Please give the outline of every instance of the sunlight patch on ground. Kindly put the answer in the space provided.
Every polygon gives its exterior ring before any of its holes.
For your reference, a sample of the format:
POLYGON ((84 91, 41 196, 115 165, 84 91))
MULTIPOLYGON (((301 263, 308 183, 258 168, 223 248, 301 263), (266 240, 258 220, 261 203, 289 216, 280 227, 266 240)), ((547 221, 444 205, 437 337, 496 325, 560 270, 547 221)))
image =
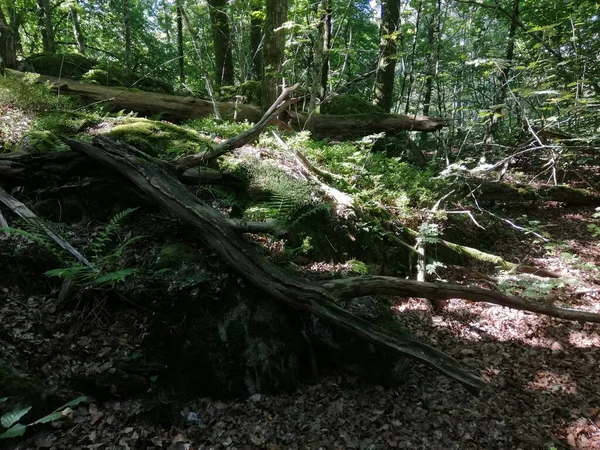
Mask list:
POLYGON ((535 374, 535 379, 525 385, 527 389, 534 390, 540 390, 555 393, 564 393, 572 395, 578 394, 578 389, 577 385, 568 374, 562 374, 550 371, 540 371, 535 374))
POLYGON ((574 347, 581 348, 585 348, 600 347, 600 335, 598 332, 582 331, 571 331, 569 337, 569 343, 574 347))

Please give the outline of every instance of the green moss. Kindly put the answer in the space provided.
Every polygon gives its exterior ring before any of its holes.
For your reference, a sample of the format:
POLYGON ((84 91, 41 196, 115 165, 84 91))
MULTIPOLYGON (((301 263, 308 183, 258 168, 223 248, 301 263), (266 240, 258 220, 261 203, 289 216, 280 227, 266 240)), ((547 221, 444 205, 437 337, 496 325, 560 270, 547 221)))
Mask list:
POLYGON ((96 62, 80 54, 74 53, 67 53, 63 54, 40 54, 29 57, 25 63, 32 67, 34 71, 40 74, 57 77, 77 79, 92 68, 96 62))
POLYGON ((380 108, 372 104, 364 98, 356 95, 339 95, 331 98, 321 106, 321 114, 338 115, 360 115, 366 117, 375 114, 384 114, 384 111, 380 108))
POLYGON ((80 112, 54 112, 39 116, 35 121, 32 127, 33 130, 44 131, 48 131, 57 135, 72 136, 85 130, 101 122, 102 119, 96 114, 80 112))
POLYGON ((250 80, 239 85, 229 86, 222 86, 219 91, 219 101, 231 101, 236 99, 236 97, 244 103, 260 104, 261 94, 261 85, 260 81, 250 80))
POLYGON ((372 272, 371 271, 368 265, 361 261, 353 259, 353 260, 348 261, 351 267, 351 273, 362 275, 368 275, 372 272))
POLYGON ((158 255, 156 262, 156 266, 162 268, 177 269, 184 265, 204 265, 204 258, 199 251, 189 246, 182 243, 177 243, 173 244, 168 244, 162 247, 158 255))
POLYGON ((110 131, 107 135, 108 136, 122 140, 150 155, 157 157, 173 157, 185 154, 197 153, 208 150, 212 147, 212 141, 199 135, 191 130, 171 124, 163 122, 144 119, 131 119, 125 123, 117 126, 110 131))
POLYGON ((94 68, 82 75, 81 80, 85 82, 107 86, 119 86, 122 84, 122 80, 120 80, 112 74, 102 69, 98 68, 94 68))

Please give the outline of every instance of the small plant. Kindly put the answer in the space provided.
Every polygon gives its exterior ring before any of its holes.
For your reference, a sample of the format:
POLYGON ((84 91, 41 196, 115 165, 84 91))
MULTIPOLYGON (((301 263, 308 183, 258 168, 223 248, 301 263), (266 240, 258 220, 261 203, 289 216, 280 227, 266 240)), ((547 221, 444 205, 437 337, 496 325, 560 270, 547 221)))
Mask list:
POLYGON ((77 285, 102 285, 123 282, 130 276, 138 273, 139 269, 135 268, 126 268, 120 267, 123 261, 124 249, 144 236, 128 237, 119 245, 111 251, 109 251, 121 227, 121 222, 138 208, 129 208, 115 215, 98 235, 91 245, 92 257, 89 265, 78 263, 68 267, 49 270, 45 274, 49 276, 71 279, 77 285))
MULTIPOLYGON (((0 421, 2 428, 6 430, 0 435, 0 439, 5 439, 23 436, 27 428, 34 425, 53 422, 69 415, 72 411, 71 407, 87 401, 87 396, 81 396, 70 401, 55 410, 51 413, 35 421, 28 424, 23 424, 19 422, 31 409, 31 406, 23 408, 17 408, 1 416, 0 421)), ((0 399, 0 403, 6 402, 9 398, 5 397, 0 399)))
MULTIPOLYGON (((587 225, 588 232, 589 231, 592 235, 592 237, 596 238, 600 238, 600 223, 591 223, 587 225)), ((597 211, 591 216, 595 219, 600 219, 600 207, 598 207, 594 210, 597 211)))

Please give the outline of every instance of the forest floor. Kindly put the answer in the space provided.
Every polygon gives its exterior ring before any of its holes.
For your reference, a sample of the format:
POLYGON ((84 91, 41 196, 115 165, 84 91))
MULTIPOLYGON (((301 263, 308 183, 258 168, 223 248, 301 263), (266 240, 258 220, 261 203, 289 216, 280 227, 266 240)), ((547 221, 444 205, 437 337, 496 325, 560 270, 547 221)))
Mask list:
MULTIPOLYGON (((322 373, 316 381, 299 386, 295 392, 277 395, 259 395, 237 400, 187 399, 172 412, 180 419, 166 418, 161 400, 152 389, 129 397, 96 399, 91 394, 89 404, 77 406, 72 416, 28 435, 28 439, 17 444, 7 443, 6 448, 95 449, 376 449, 542 449, 563 448, 600 449, 600 325, 568 322, 495 306, 451 300, 445 310, 435 314, 424 299, 397 299, 395 309, 414 334, 480 372, 490 384, 490 390, 477 397, 469 394, 460 386, 425 366, 415 365, 408 373, 403 385, 393 388, 369 384, 356 377, 340 373, 322 373)), ((151 313, 125 304, 117 314, 98 306, 98 311, 88 310, 85 321, 69 308, 57 307, 55 296, 26 295, 19 286, 0 286, 0 345, 3 359, 14 367, 42 379, 51 397, 72 398, 80 394, 63 380, 73 380, 75 375, 111 371, 115 363, 114 355, 135 355, 141 345, 151 313)), ((589 238, 584 218, 591 215, 589 208, 568 209, 557 206, 539 210, 537 218, 550 229, 555 240, 561 242, 562 250, 546 246, 521 233, 492 245, 506 259, 531 259, 541 266, 580 280, 551 290, 554 296, 577 297, 577 308, 600 312, 600 290, 593 267, 600 265, 600 247, 589 238)), ((450 269, 441 275, 452 282, 478 284, 487 281, 450 269)))
MULTIPOLYGON (((435 312, 424 298, 397 298, 393 304, 399 318, 417 337, 456 358, 488 381, 490 389, 475 397, 456 383, 425 366, 414 364, 399 387, 373 385, 341 371, 320 373, 317 379, 299 386, 294 392, 275 395, 255 395, 247 399, 221 400, 206 398, 181 399, 172 403, 151 387, 126 396, 111 391, 109 379, 106 392, 97 395, 84 381, 95 374, 118 374, 124 356, 134 362, 144 343, 153 314, 152 310, 123 302, 113 310, 101 302, 89 305, 56 303, 57 294, 31 294, 26 287, 3 282, 0 268, 0 361, 44 382, 46 404, 55 406, 84 393, 90 402, 76 406, 71 416, 34 429, 18 442, 4 441, 0 449, 87 449, 91 450, 166 449, 178 450, 221 449, 475 449, 600 449, 600 324, 580 324, 487 304, 450 300, 444 310, 435 312)), ((526 217, 530 224, 551 234, 550 243, 507 226, 500 240, 496 231, 480 232, 470 246, 480 245, 510 261, 522 261, 563 274, 565 279, 554 281, 508 275, 499 281, 516 293, 547 295, 577 309, 600 312, 600 242, 588 230, 593 208, 569 208, 547 203, 545 207, 505 207, 505 217, 526 217)), ((499 283, 484 274, 449 268, 438 273, 444 280, 496 289, 499 283)), ((18 124, 4 134, 22 132, 31 118, 0 108, 0 114, 18 124)), ((306 269, 327 271, 336 269, 325 262, 306 269)))

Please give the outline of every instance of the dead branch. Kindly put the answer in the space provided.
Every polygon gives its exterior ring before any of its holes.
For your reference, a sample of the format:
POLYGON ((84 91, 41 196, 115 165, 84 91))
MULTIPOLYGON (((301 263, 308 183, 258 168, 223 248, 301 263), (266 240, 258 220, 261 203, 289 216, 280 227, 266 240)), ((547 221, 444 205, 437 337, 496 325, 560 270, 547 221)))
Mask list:
POLYGON ((145 154, 130 146, 99 136, 93 145, 69 139, 64 140, 70 147, 86 154, 95 160, 112 168, 131 180, 142 191, 176 216, 199 229, 208 244, 245 278, 271 296, 294 307, 308 311, 371 342, 386 349, 412 357, 433 367, 472 390, 478 391, 485 387, 485 383, 477 376, 464 370, 461 364, 447 355, 425 344, 410 338, 384 332, 378 327, 348 312, 336 304, 337 298, 322 285, 311 282, 289 273, 265 258, 231 226, 228 220, 215 210, 200 200, 187 189, 167 170, 151 161, 145 154))

